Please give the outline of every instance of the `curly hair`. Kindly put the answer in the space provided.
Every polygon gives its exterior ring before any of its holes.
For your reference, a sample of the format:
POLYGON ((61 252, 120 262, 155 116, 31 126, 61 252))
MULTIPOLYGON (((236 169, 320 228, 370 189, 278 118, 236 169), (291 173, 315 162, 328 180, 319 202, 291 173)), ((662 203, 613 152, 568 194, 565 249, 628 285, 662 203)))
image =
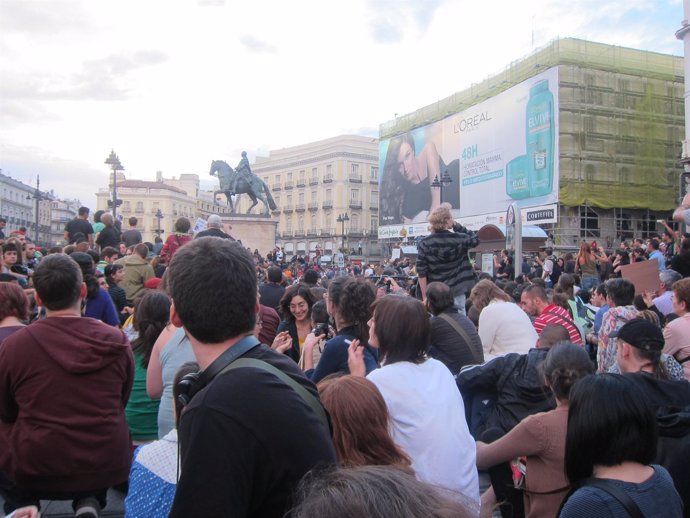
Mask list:
POLYGON ((453 220, 451 209, 452 207, 450 203, 442 203, 441 205, 432 211, 428 218, 429 224, 429 230, 433 232, 441 232, 447 229, 448 220, 453 220))
POLYGON ((309 287, 302 284, 297 284, 287 289, 280 301, 279 308, 283 320, 290 322, 295 322, 295 318, 290 309, 290 303, 295 296, 300 296, 306 301, 309 307, 309 311, 307 317, 311 317, 311 309, 316 301, 309 287))
POLYGON ((372 317, 372 305, 376 298, 376 290, 375 286, 364 278, 358 277, 348 277, 342 285, 342 289, 339 294, 337 301, 333 301, 337 312, 341 319, 345 322, 353 324, 357 328, 356 337, 363 342, 367 342, 369 337, 367 321, 372 317))

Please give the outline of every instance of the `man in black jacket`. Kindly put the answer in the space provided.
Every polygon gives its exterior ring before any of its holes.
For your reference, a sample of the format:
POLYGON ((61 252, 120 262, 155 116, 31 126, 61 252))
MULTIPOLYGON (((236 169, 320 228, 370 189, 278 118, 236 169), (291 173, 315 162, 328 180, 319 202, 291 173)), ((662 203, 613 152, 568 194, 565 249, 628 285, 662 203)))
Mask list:
POLYGON ((484 356, 481 340, 474 325, 468 317, 460 313, 454 303, 452 292, 448 286, 440 282, 432 282, 427 286, 426 297, 427 310, 434 316, 430 319, 431 327, 431 347, 429 352, 430 356, 444 363, 454 376, 465 366, 484 363, 484 356))
POLYGON ((452 206, 448 203, 444 203, 430 214, 429 222, 433 232, 421 240, 418 246, 418 255, 416 265, 421 292, 425 298, 427 283, 438 281, 443 282, 451 288, 455 300, 455 304, 461 312, 465 313, 466 294, 472 289, 476 281, 476 277, 468 255, 470 249, 475 248, 480 242, 477 234, 454 221, 450 210, 452 206))
POLYGON ((483 365, 466 367, 455 378, 463 397, 470 430, 475 439, 479 440, 484 432, 490 428, 499 429, 504 435, 528 415, 555 409, 555 403, 551 392, 545 384, 540 368, 551 346, 569 340, 568 331, 562 325, 552 324, 545 327, 540 336, 537 348, 530 349, 527 354, 512 353, 497 357, 483 365))
POLYGON ((197 516, 228 517, 282 518, 289 509, 291 496, 299 480, 312 469, 337 462, 328 424, 315 387, 291 359, 270 349, 252 336, 259 307, 257 296, 257 280, 253 258, 239 243, 221 239, 199 239, 191 242, 177 251, 166 272, 169 292, 173 301, 170 320, 176 327, 183 327, 202 371, 196 382, 191 381, 187 396, 190 400, 181 416, 179 427, 181 468, 170 518, 197 516), (250 364, 226 371, 236 361, 250 364))

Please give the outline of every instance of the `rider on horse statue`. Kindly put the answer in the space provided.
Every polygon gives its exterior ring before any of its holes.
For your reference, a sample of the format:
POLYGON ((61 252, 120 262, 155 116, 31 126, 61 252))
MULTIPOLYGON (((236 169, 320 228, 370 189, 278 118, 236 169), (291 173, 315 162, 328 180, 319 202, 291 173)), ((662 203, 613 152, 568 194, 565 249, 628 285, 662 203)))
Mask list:
POLYGON ((248 184, 253 174, 250 167, 246 151, 242 151, 241 155, 242 157, 235 170, 236 174, 233 184, 230 187, 230 191, 234 193, 236 192, 236 187, 238 183, 241 179, 245 179, 248 184))

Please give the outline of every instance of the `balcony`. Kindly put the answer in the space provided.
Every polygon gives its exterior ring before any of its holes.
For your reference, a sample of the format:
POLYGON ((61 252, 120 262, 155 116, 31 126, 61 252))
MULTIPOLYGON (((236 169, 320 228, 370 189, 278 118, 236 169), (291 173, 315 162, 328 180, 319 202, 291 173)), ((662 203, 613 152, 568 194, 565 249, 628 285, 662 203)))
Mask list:
POLYGON ((284 184, 284 189, 288 190, 294 188, 294 182, 292 181, 286 181, 284 184))
POLYGON ((306 185, 306 181, 304 178, 300 178, 296 183, 296 187, 305 187, 306 185))
POLYGON ((362 207, 362 202, 360 201, 354 200, 350 200, 349 204, 349 208, 356 209, 361 209, 362 207))
POLYGON ((293 235, 293 231, 290 229, 289 229, 282 232, 281 235, 282 238, 291 238, 293 235))
POLYGON ((346 233, 348 236, 353 237, 360 237, 364 235, 364 233, 363 229, 356 227, 350 227, 346 233))
POLYGON ((349 181, 355 183, 362 183, 362 175, 360 174, 352 174, 352 172, 349 176, 349 181))
POLYGON ((370 210, 373 211, 378 211, 379 209, 378 202, 372 202, 369 207, 370 210))
POLYGON ((322 202, 322 208, 325 209, 331 209, 333 206, 333 204, 332 200, 326 200, 322 202))
POLYGON ((305 233, 304 229, 299 229, 294 232, 294 237, 298 238, 301 237, 305 237, 305 233))
POLYGON ((376 177, 372 177, 369 179, 369 183, 371 184, 378 185, 379 183, 378 178, 376 177))
POLYGON ((321 231, 321 236, 330 236, 334 235, 334 229, 332 228, 323 228, 321 231))
POLYGON ((285 205, 282 210, 283 210, 284 213, 291 213, 295 210, 294 209, 292 205, 285 205))
POLYGON ((309 185, 311 186, 320 184, 319 183, 319 178, 317 177, 310 177, 309 180, 309 185))
POLYGON ((324 185, 326 183, 331 183, 334 181, 334 177, 333 174, 326 174, 324 177, 323 181, 324 185))
POLYGON ((271 190, 274 191, 280 191, 282 187, 280 182, 274 182, 271 187, 271 190))
POLYGON ((272 213, 275 214, 280 214, 281 212, 281 208, 279 207, 274 208, 276 209, 272 209, 272 213))
POLYGON ((319 206, 318 202, 310 202, 308 205, 308 210, 311 211, 318 211, 319 207, 319 206))
POLYGON ((319 235, 317 229, 310 229, 308 230, 307 231, 307 236, 310 237, 315 237, 319 235))
POLYGON ((139 214, 143 214, 145 211, 143 207, 138 207, 135 209, 135 213, 139 214))

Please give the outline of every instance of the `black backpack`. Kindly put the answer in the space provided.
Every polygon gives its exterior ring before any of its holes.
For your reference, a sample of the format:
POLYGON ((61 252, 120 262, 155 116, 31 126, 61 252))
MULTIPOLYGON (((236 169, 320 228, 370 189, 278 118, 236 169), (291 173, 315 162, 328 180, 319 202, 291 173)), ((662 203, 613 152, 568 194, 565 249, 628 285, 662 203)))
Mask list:
POLYGON ((556 285, 562 273, 562 270, 558 263, 557 258, 553 255, 547 258, 552 261, 553 265, 552 274, 551 272, 550 279, 554 287, 556 285))

